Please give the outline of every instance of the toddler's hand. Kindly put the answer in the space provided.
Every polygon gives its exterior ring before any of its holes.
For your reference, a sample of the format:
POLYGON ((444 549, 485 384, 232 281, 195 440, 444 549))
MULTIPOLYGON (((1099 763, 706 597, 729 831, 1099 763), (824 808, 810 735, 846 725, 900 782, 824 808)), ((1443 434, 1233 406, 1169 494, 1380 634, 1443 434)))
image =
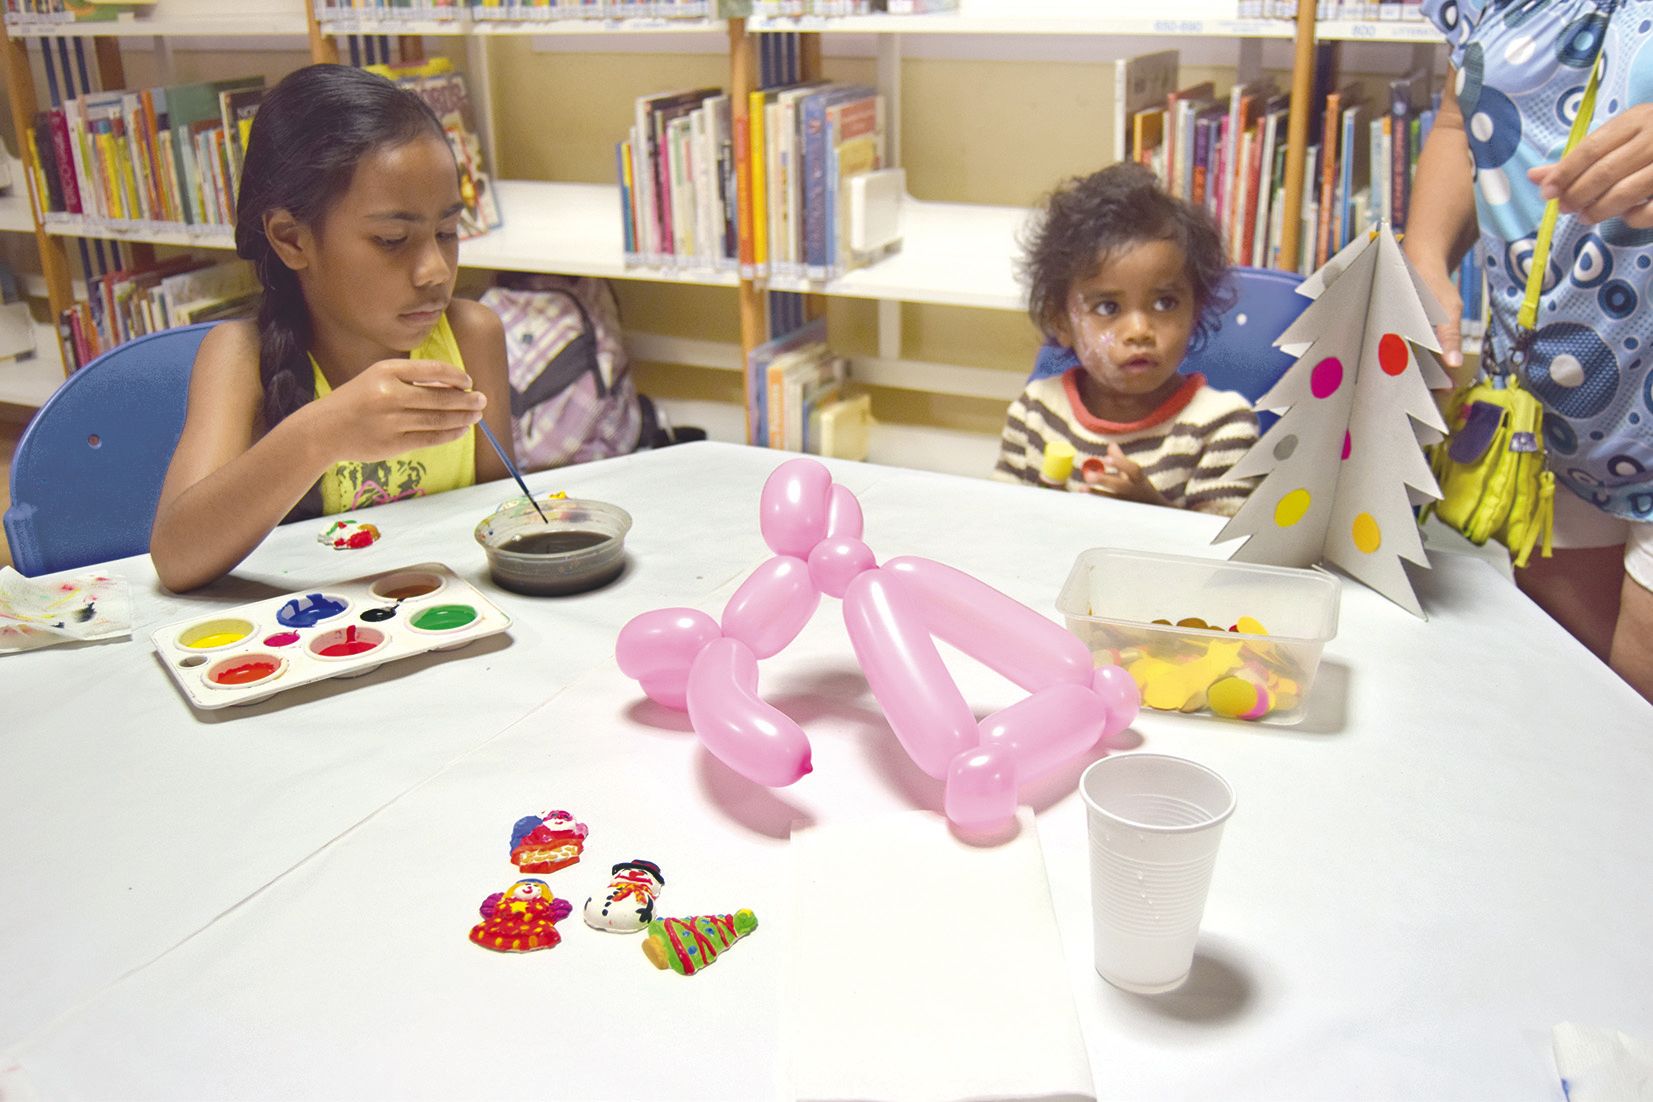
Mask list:
POLYGON ((1093 491, 1128 500, 1159 505, 1170 504, 1152 484, 1140 466, 1126 457, 1118 444, 1109 444, 1107 452, 1107 466, 1099 470, 1097 465, 1087 463, 1083 469, 1083 477, 1093 491))
POLYGON ((471 379, 456 367, 442 361, 391 359, 379 361, 314 406, 318 438, 333 461, 378 461, 419 448, 443 444, 459 438, 466 429, 480 420, 487 400, 481 392, 470 390, 471 379))

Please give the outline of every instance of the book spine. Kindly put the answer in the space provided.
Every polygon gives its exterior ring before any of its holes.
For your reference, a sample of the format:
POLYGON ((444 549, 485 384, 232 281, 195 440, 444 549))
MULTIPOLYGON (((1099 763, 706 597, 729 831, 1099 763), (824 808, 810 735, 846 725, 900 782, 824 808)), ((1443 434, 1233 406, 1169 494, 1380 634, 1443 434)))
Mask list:
POLYGON ((751 199, 751 228, 752 278, 760 279, 767 275, 769 222, 767 199, 767 172, 765 126, 765 98, 762 92, 752 92, 748 106, 750 166, 750 179, 748 188, 751 199))
POLYGON ((1392 231, 1398 234, 1404 232, 1410 196, 1410 167, 1412 156, 1409 139, 1411 107, 1409 100, 1409 90, 1403 81, 1391 83, 1389 189, 1392 231))
POLYGON ((1319 203, 1318 204, 1313 266, 1317 268, 1325 264, 1330 257, 1331 237, 1331 220, 1337 178, 1337 138, 1340 122, 1335 100, 1327 105, 1321 150, 1319 203))
POLYGON ((723 101, 718 110, 719 161, 722 228, 722 247, 719 267, 725 270, 738 270, 740 262, 741 236, 741 187, 746 174, 739 164, 735 141, 736 130, 733 101, 723 101))
POLYGON ((825 137, 825 116, 828 94, 822 93, 810 97, 804 102, 803 121, 804 146, 802 161, 804 181, 802 206, 805 274, 809 280, 821 281, 827 279, 825 233, 826 208, 825 137))
POLYGON ((750 97, 745 102, 731 101, 731 122, 734 151, 734 188, 736 199, 736 255, 739 273, 744 280, 754 277, 754 204, 752 184, 753 159, 751 136, 750 97))
POLYGON ((51 148, 57 168, 64 209, 67 213, 78 214, 82 211, 79 187, 65 112, 59 107, 49 111, 52 143, 51 148))
POLYGON ((784 398, 785 386, 785 369, 772 363, 768 371, 767 384, 768 397, 766 413, 767 429, 767 446, 776 449, 784 448, 786 410, 784 398))
POLYGON ((616 172, 619 189, 622 227, 624 263, 628 267, 637 264, 637 245, 632 210, 630 151, 630 141, 616 142, 616 172))

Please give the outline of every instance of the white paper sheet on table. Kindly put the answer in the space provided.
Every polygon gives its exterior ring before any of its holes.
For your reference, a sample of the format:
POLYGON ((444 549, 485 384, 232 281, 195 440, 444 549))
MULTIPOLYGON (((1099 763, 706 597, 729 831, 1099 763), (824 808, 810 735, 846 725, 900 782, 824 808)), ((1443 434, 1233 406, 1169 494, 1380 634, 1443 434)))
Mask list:
POLYGON ((794 931, 787 1039, 797 1099, 924 1100, 1093 1097, 1093 1082, 1068 980, 1033 815, 1023 807, 1014 839, 995 846, 972 846, 954 837, 943 817, 924 811, 893 814, 797 831, 792 837, 794 931))
POLYGON ((1646 1102, 1653 1099, 1653 1046, 1618 1030, 1564 1023, 1553 1029, 1554 1053, 1564 1092, 1570 1102, 1646 1102))
POLYGON ((8 566, 0 568, 0 653, 23 651, 65 642, 85 642, 125 637, 132 633, 132 608, 128 585, 123 577, 96 572, 43 580, 27 578, 8 566))

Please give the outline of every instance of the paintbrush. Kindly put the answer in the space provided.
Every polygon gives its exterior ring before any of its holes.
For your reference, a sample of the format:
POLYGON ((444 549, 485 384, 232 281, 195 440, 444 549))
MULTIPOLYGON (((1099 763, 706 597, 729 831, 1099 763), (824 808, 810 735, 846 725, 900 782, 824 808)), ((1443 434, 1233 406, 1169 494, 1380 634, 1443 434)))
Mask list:
POLYGON ((549 525, 549 520, 526 485, 521 473, 485 420, 479 420, 477 424, 497 454, 543 521, 549 525))

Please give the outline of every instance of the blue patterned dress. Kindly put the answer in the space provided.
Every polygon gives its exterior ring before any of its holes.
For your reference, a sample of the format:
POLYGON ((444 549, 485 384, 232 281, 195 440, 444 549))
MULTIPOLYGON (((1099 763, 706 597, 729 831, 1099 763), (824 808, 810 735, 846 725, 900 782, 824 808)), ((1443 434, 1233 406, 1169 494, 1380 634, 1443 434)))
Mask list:
MULTIPOLYGON (((1592 130, 1633 105, 1653 101, 1653 0, 1425 0, 1424 13, 1447 37, 1474 168, 1480 240, 1490 299, 1489 352, 1507 364, 1544 204, 1526 170, 1559 160, 1603 34, 1607 38, 1592 130)), ((1545 433, 1552 468, 1563 486, 1613 515, 1653 522, 1653 308, 1653 230, 1635 230, 1616 218, 1593 226, 1563 214, 1553 237, 1532 352, 1523 379, 1546 406, 1545 433)))

